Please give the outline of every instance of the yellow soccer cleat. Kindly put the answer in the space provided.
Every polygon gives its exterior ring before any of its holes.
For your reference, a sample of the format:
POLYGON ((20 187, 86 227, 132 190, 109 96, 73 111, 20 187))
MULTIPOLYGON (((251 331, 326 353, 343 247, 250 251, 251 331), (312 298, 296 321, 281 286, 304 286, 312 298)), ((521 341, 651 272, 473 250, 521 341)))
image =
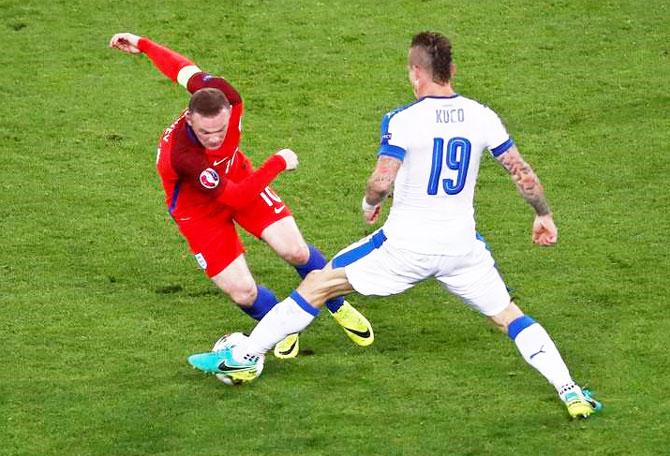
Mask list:
POLYGON ((299 351, 299 333, 290 334, 274 346, 274 357, 281 359, 287 359, 294 358, 298 355, 299 351))
POLYGON ((603 407, 601 403, 593 398, 591 391, 584 389, 581 395, 577 392, 568 392, 563 399, 571 418, 579 418, 586 419, 592 414, 601 411, 603 407))
POLYGON ((372 344, 374 340, 374 335, 372 327, 369 321, 357 310, 349 303, 345 300, 342 305, 335 313, 331 313, 336 322, 340 325, 351 340, 359 346, 368 346, 372 344))

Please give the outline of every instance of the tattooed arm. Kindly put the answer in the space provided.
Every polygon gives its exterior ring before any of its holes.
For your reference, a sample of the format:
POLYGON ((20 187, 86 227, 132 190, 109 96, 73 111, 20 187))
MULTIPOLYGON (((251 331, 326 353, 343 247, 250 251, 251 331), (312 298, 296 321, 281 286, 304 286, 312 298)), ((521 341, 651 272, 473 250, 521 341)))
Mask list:
POLYGON ((383 155, 378 158, 378 161, 374 171, 368 180, 364 198, 362 203, 363 217, 368 224, 372 224, 376 222, 381 212, 381 204, 390 192, 402 162, 398 159, 383 155))
POLYGON ((497 157, 498 162, 508 171, 522 196, 535 210, 536 216, 534 221, 532 238, 534 243, 544 246, 554 245, 557 242, 558 232, 553 220, 552 214, 544 195, 544 190, 532 168, 524 161, 515 145, 497 157))

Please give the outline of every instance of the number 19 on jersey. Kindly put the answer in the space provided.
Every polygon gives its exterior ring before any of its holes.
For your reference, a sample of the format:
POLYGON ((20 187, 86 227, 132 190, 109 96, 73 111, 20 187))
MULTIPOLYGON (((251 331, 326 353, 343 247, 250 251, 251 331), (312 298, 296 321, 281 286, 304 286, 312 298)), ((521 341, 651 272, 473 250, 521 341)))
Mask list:
POLYGON ((470 158, 471 144, 468 139, 461 137, 454 137, 449 139, 446 145, 446 158, 444 157, 445 153, 444 138, 433 138, 433 150, 431 170, 427 190, 428 195, 435 195, 438 193, 440 181, 443 189, 447 195, 455 195, 462 191, 465 185, 470 158), (458 171, 455 179, 440 179, 443 165, 444 161, 450 170, 458 171))

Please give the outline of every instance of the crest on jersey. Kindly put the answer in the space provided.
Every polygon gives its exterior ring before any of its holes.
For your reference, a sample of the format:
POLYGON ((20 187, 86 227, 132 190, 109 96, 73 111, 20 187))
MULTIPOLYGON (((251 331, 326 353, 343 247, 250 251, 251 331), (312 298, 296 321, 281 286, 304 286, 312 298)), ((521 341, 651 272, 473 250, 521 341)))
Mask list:
POLYGON ((199 178, 200 182, 202 186, 208 189, 212 189, 216 188, 219 184, 220 178, 218 174, 213 168, 207 168, 201 172, 199 178))

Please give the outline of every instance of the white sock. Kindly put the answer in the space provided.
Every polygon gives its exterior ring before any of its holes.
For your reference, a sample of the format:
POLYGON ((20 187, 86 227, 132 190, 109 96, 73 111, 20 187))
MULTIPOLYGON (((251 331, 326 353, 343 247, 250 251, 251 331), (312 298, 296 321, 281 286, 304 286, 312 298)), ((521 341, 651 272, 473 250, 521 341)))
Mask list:
POLYGON ((240 347, 239 354, 234 348, 233 353, 234 359, 241 359, 245 353, 259 355, 265 353, 290 334, 300 332, 310 324, 319 313, 319 309, 312 306, 295 291, 289 297, 274 306, 258 323, 249 336, 246 346, 240 347))
POLYGON ((513 334, 512 329, 512 325, 510 325, 510 337, 512 337, 519 351, 525 360, 545 377, 556 389, 560 394, 562 390, 570 389, 575 385, 570 375, 569 371, 552 339, 543 327, 529 317, 523 316, 511 324, 521 321, 522 328, 513 334))

